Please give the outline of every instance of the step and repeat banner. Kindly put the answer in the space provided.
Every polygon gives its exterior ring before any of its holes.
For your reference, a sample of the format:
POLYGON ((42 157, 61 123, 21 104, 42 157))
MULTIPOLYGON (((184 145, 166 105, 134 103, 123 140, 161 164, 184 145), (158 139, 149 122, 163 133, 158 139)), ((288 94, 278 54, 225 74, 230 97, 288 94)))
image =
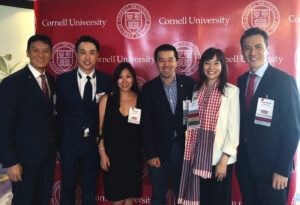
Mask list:
MULTIPOLYGON (((158 75, 153 56, 154 49, 161 44, 168 43, 173 45, 178 49, 179 57, 177 72, 183 74, 197 78, 197 72, 198 62, 202 53, 209 47, 216 47, 221 49, 225 52, 229 68, 229 81, 235 85, 237 77, 248 69, 241 54, 239 40, 244 30, 253 27, 259 27, 265 30, 270 36, 269 56, 269 62, 296 77, 299 83, 300 57, 300 5, 299 0, 280 1, 282 0, 254 1, 245 0, 235 1, 220 0, 216 1, 196 0, 162 0, 158 1, 140 0, 136 1, 124 0, 107 1, 103 0, 88 0, 84 1, 76 0, 40 0, 35 2, 36 26, 36 31, 50 36, 54 44, 53 49, 53 57, 48 70, 55 76, 73 69, 77 63, 74 51, 74 42, 82 35, 90 35, 99 40, 101 47, 98 69, 109 74, 113 72, 115 66, 122 61, 130 62, 134 67, 137 74, 139 84, 141 85, 158 75)), ((150 204, 151 186, 146 168, 144 168, 144 176, 143 197, 136 199, 137 204, 150 204)), ((58 162, 56 180, 53 191, 52 205, 59 204, 59 193, 60 189, 59 166, 58 162)), ((233 181, 233 200, 232 205, 242 205, 238 184, 234 176, 233 181)), ((100 169, 99 188, 97 198, 98 204, 108 204, 103 195, 103 188, 100 169)), ((293 204, 293 197, 295 190, 295 173, 293 174, 289 204, 293 204)), ((172 202, 172 192, 170 189, 169 195, 170 205, 172 202)), ((78 195, 82 191, 78 188, 78 195)), ((80 198, 76 201, 80 204, 80 198)))

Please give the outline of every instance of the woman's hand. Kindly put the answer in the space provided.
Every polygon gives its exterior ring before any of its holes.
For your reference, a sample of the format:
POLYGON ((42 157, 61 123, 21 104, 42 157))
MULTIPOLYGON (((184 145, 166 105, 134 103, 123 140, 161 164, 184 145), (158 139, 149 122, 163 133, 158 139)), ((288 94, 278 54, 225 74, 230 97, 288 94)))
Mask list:
POLYGON ((229 157, 225 154, 223 152, 223 154, 220 160, 216 166, 215 172, 215 176, 217 179, 217 181, 221 181, 226 177, 227 171, 227 164, 229 157))
POLYGON ((105 152, 105 150, 99 150, 101 163, 101 167, 104 171, 108 171, 110 166, 110 162, 109 158, 105 152))

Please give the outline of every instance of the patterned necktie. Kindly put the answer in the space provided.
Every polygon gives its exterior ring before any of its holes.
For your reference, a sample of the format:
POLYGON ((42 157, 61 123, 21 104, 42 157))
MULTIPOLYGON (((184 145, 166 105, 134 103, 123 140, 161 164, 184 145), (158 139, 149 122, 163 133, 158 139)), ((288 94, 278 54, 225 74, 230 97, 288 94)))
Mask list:
POLYGON ((254 74, 250 74, 249 82, 248 83, 247 92, 245 97, 246 107, 248 111, 250 107, 250 105, 251 99, 254 93, 254 81, 256 77, 256 75, 254 74))
POLYGON ((41 87, 44 96, 45 102, 48 103, 49 101, 49 93, 48 88, 46 83, 46 79, 44 78, 46 78, 44 74, 41 74, 40 77, 41 77, 42 89, 41 87))
POLYGON ((87 78, 87 81, 84 88, 83 100, 85 104, 89 104, 92 103, 92 84, 90 80, 91 80, 91 77, 89 76, 85 77, 87 78))

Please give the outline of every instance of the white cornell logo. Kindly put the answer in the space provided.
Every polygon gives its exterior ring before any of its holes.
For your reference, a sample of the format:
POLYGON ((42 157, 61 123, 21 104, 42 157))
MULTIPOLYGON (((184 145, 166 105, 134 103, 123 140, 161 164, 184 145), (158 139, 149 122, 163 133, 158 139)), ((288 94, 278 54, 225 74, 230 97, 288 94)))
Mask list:
POLYGON ((193 44, 193 43, 185 41, 181 41, 174 44, 178 52, 178 62, 176 70, 178 73, 183 74, 188 76, 193 74, 198 68, 199 61, 201 54, 200 56, 200 52, 196 45, 193 44))
POLYGON ((150 28, 151 24, 151 18, 149 13, 146 8, 139 4, 127 4, 118 13, 116 21, 117 27, 120 33, 125 37, 131 39, 137 39, 141 38, 146 35, 150 28))
POLYGON ((257 27, 264 30, 269 34, 271 34, 276 31, 279 25, 280 19, 280 14, 278 8, 273 4, 267 1, 261 0, 260 1, 256 1, 248 5, 245 9, 242 16, 242 24, 245 30, 246 30, 252 27, 257 27))
MULTIPOLYGON (((60 180, 56 182, 55 182, 53 186, 52 193, 52 197, 50 203, 50 205, 59 205, 60 203, 61 198, 60 196, 61 186, 61 182, 60 180)), ((82 193, 80 188, 81 187, 77 186, 75 192, 76 197, 75 201, 75 205, 80 205, 81 203, 81 193, 82 193)))
POLYGON ((50 63, 50 66, 53 71, 57 74, 60 74, 71 70, 75 67, 76 63, 76 58, 74 48, 75 47, 72 43, 66 42, 60 42, 53 47, 52 60, 50 63))

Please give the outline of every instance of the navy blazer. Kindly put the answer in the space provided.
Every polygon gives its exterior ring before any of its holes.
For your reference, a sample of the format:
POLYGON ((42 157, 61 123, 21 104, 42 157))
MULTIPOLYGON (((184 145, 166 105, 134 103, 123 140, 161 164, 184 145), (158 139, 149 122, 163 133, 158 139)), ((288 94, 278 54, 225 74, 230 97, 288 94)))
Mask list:
MULTIPOLYGON (((67 152, 68 154, 75 155, 81 147, 83 140, 87 141, 88 146, 93 147, 94 150, 97 146, 96 142, 96 138, 99 132, 98 107, 98 102, 96 102, 96 98, 94 98, 93 103, 87 110, 85 106, 81 97, 78 85, 77 76, 78 69, 76 69, 58 76, 56 83, 57 89, 57 107, 59 119, 59 128, 60 146, 60 150, 62 153, 67 152), (87 139, 83 139, 83 130, 87 127, 89 127, 91 136, 90 135, 87 139)), ((96 73, 96 95, 104 92, 106 93, 110 92, 111 88, 111 78, 107 75, 99 71, 95 71, 96 73)))
POLYGON ((288 177, 290 174, 292 167, 293 158, 297 147, 300 134, 300 118, 299 95, 296 83, 293 77, 269 65, 262 78, 253 97, 251 99, 249 111, 247 111, 245 101, 245 96, 248 73, 247 72, 238 78, 238 86, 240 90, 241 122, 240 139, 240 144, 238 156, 238 164, 241 159, 245 159, 243 155, 247 155, 251 169, 258 180, 270 180, 273 172, 288 177), (257 107, 258 97, 267 98, 274 100, 274 106, 272 122, 270 127, 254 124, 254 120, 257 107))
POLYGON ((53 101, 53 95, 55 94, 53 77, 46 73, 51 95, 50 100, 48 104, 45 102, 43 93, 38 83, 29 69, 27 65, 25 68, 20 70, 4 79, 0 85, 0 145, 0 157, 4 167, 9 167, 19 163, 38 163, 43 161, 49 152, 47 151, 54 150, 51 147, 54 143, 56 135, 55 128, 55 121, 53 101))
POLYGON ((183 100, 191 99, 193 91, 194 82, 192 78, 186 76, 180 75, 176 75, 177 87, 177 99, 176 110, 174 114, 173 114, 168 100, 164 88, 163 83, 160 76, 159 76, 148 82, 143 86, 142 93, 142 132, 145 155, 147 160, 155 157, 159 157, 161 161, 165 161, 170 152, 174 135, 175 129, 177 134, 177 138, 181 143, 184 149, 184 137, 185 127, 183 124, 183 100))

